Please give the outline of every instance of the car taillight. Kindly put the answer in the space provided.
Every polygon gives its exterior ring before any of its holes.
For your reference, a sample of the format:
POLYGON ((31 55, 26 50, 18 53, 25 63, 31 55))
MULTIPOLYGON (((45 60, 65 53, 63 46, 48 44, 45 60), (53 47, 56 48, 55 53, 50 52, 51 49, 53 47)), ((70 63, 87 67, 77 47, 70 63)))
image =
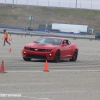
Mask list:
POLYGON ((52 51, 52 49, 48 49, 45 51, 50 52, 52 51))

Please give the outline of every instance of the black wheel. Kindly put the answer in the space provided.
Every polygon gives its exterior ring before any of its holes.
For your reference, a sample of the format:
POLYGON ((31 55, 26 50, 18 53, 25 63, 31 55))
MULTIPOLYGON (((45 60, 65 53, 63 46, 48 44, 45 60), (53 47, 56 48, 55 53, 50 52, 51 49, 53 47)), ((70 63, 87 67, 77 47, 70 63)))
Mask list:
POLYGON ((24 58, 24 57, 22 58, 26 61, 30 61, 32 59, 30 58, 24 58))
POLYGON ((60 50, 57 50, 55 54, 54 60, 55 62, 59 62, 60 60, 60 50))
POLYGON ((79 52, 75 50, 73 55, 72 59, 69 60, 71 61, 76 61, 77 59, 78 53, 79 52))

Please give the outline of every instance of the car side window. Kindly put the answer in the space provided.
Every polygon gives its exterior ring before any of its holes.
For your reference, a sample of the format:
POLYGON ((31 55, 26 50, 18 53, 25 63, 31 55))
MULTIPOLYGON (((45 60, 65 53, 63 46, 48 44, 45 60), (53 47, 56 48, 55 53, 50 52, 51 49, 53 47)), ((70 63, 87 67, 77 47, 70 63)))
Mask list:
POLYGON ((63 43, 64 45, 66 42, 66 40, 64 40, 63 43))
POLYGON ((65 43, 69 45, 72 43, 68 40, 64 40, 63 43, 64 45, 65 43))
POLYGON ((68 39, 67 42, 68 40, 68 45, 72 44, 71 43, 68 39))

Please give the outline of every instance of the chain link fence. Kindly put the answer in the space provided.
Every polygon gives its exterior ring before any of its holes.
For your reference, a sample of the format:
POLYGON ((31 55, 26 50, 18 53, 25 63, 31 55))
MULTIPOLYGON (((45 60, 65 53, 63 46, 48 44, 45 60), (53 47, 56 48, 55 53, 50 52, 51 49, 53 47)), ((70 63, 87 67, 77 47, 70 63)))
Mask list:
POLYGON ((0 0, 0 3, 12 4, 21 5, 28 5, 43 6, 58 7, 73 8, 88 9, 92 9, 99 10, 100 8, 100 1, 98 0, 23 0, 25 1, 21 0, 0 0))

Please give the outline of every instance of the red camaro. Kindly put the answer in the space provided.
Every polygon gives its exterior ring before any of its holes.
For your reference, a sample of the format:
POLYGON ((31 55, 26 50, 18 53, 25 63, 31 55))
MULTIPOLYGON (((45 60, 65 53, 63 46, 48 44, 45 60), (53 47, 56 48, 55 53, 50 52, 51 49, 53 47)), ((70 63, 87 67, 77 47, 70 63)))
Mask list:
POLYGON ((43 37, 39 38, 36 42, 35 40, 34 43, 30 43, 25 45, 22 51, 22 55, 24 60, 27 61, 29 61, 33 58, 37 59, 41 59, 54 60, 55 62, 59 62, 61 58, 62 59, 67 58, 71 61, 75 61, 77 60, 78 52, 78 46, 75 44, 70 42, 68 39, 59 37, 43 37))

